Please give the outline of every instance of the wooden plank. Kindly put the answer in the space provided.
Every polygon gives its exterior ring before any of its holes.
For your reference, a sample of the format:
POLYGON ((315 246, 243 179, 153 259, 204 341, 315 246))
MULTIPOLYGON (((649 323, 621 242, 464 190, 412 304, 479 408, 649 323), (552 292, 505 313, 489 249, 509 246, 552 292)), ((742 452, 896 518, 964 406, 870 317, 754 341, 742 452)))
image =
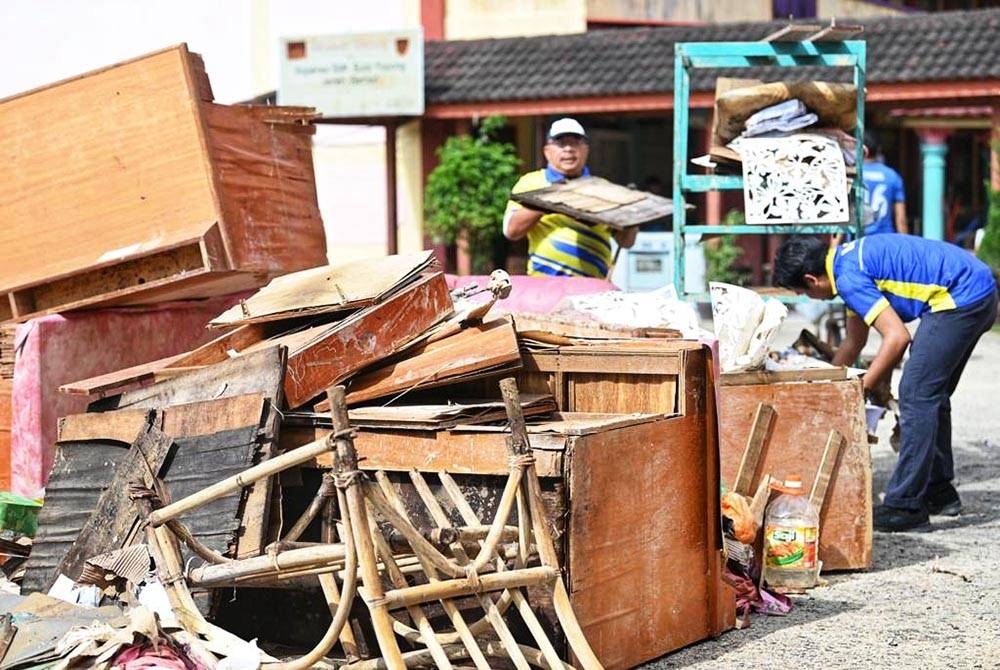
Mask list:
POLYGON ((612 369, 617 373, 642 374, 679 375, 683 352, 701 349, 703 345, 692 340, 658 339, 649 338, 615 342, 601 345, 560 347, 556 349, 523 353, 525 370, 556 372, 586 372, 601 373, 612 369))
POLYGON ((773 429, 776 414, 773 407, 760 402, 757 407, 748 439, 732 487, 733 491, 744 496, 750 496, 752 484, 756 477, 761 458, 773 429))
POLYGON ((794 42, 803 41, 821 29, 821 26, 813 24, 790 24, 762 38, 761 41, 768 42, 794 42))
POLYGON ((312 154, 313 119, 319 117, 311 107, 277 107, 270 105, 221 105, 208 102, 195 107, 203 119, 206 150, 210 157, 212 182, 218 194, 222 228, 231 265, 235 268, 269 273, 258 286, 264 285, 269 277, 327 264, 326 237, 319 210, 312 154))
POLYGON ((284 387, 285 400, 289 409, 295 409, 365 367, 398 352, 432 326, 452 314, 453 305, 443 274, 439 272, 422 278, 381 303, 364 309, 335 324, 319 326, 262 343, 261 346, 286 345, 289 351, 284 387))
POLYGON ((60 386, 60 392, 76 395, 95 395, 101 397, 152 384, 176 376, 179 369, 189 369, 221 362, 231 359, 231 352, 237 353, 263 340, 271 332, 265 325, 249 324, 234 329, 190 351, 60 386))
MULTIPOLYGON (((281 406, 287 353, 283 346, 275 346, 197 370, 164 382, 92 403, 92 407, 105 409, 154 407, 167 408, 174 405, 189 404, 255 394, 261 395, 268 400, 270 407, 275 408, 281 406)), ((245 530, 239 556, 254 555, 266 543, 273 477, 254 484, 250 489, 245 508, 245 530)), ((276 454, 279 417, 276 410, 269 413, 260 430, 269 439, 264 439, 259 446, 258 460, 264 461, 276 454)))
MULTIPOLYGON (((442 472, 493 475, 506 475, 509 471, 509 459, 502 434, 477 432, 404 431, 376 429, 359 429, 355 437, 355 446, 358 452, 361 468, 367 470, 407 471, 416 468, 423 472, 442 472)), ((541 477, 561 477, 563 464, 561 447, 565 445, 565 436, 555 436, 539 445, 533 445, 537 471, 541 477)), ((329 434, 331 430, 323 428, 293 428, 283 428, 281 435, 281 447, 286 450, 303 445, 329 434)), ((333 453, 316 458, 316 465, 325 468, 333 467, 333 453)))
POLYGON ((521 314, 513 314, 515 328, 522 339, 533 339, 560 345, 593 344, 593 340, 599 340, 654 337, 673 337, 680 338, 680 331, 656 328, 633 327, 606 324, 572 316, 521 314), (578 339, 584 342, 573 342, 578 339))
MULTIPOLYGON (((457 426, 507 421, 506 408, 501 400, 470 400, 449 398, 447 404, 407 404, 360 407, 350 408, 348 418, 353 427, 401 429, 442 430, 457 426)), ((550 395, 520 394, 522 413, 526 417, 550 414, 556 410, 555 399, 550 395)), ((324 417, 323 424, 327 424, 326 415, 318 415, 324 417)), ((287 412, 284 419, 288 423, 289 417, 287 412)))
MULTIPOLYGON (((525 429, 535 440, 539 435, 554 434, 576 437, 652 422, 664 418, 664 414, 654 413, 636 413, 622 414, 618 413, 574 412, 558 412, 550 418, 536 417, 526 424, 525 429)), ((457 426, 453 431, 494 432, 510 432, 509 426, 503 425, 480 426, 471 425, 467 426, 457 426)))
MULTIPOLYGON (((106 412, 93 412, 76 414, 60 417, 58 421, 57 442, 105 440, 131 444, 147 422, 149 413, 146 409, 129 409, 106 412)), ((158 427, 162 429, 162 422, 158 427)))
POLYGON ((286 355, 285 348, 277 345, 214 365, 195 370, 183 375, 146 387, 96 401, 92 404, 91 409, 102 411, 127 408, 160 408, 176 405, 261 392, 276 403, 280 402, 286 355))
POLYGON ((836 25, 832 24, 818 31, 809 38, 809 41, 820 42, 838 42, 856 38, 864 32, 864 25, 836 25))
POLYGON ((449 383, 458 378, 466 378, 478 371, 517 366, 521 360, 514 329, 509 319, 499 318, 492 321, 464 329, 449 337, 419 346, 407 352, 402 359, 358 376, 351 380, 347 400, 350 405, 419 388, 429 388, 449 383))
POLYGON ((186 47, 179 46, 0 101, 0 136, 18 138, 18 149, 0 167, 0 197, 6 204, 5 215, 12 224, 0 230, 0 244, 7 258, 1 289, 33 285, 47 277, 63 277, 85 271, 111 253, 127 254, 127 250, 154 240, 164 249, 199 237, 212 223, 220 218, 201 146, 201 126, 192 111, 190 86, 186 73, 192 68, 186 47), (75 114, 51 115, 51 109, 74 109, 75 114), (23 227, 13 222, 31 222, 23 227))
POLYGON ((814 505, 817 512, 822 512, 831 478, 834 472, 841 453, 846 445, 846 438, 836 430, 831 430, 823 454, 810 494, 809 500, 814 505))
POLYGON ((718 634, 718 609, 727 606, 717 600, 718 581, 715 576, 721 557, 716 545, 718 509, 710 510, 707 502, 717 500, 718 483, 710 484, 705 473, 712 470, 713 451, 706 448, 706 416, 693 414, 572 440, 567 473, 570 509, 568 533, 568 573, 573 607, 591 646, 606 669, 631 668, 697 641, 718 634))
POLYGON ((860 379, 846 380, 730 386, 720 386, 720 410, 722 473, 723 481, 734 481, 751 428, 753 415, 760 402, 772 406, 778 415, 768 449, 763 457, 759 470, 781 480, 789 473, 801 473, 805 487, 813 487, 808 474, 818 472, 825 441, 831 430, 836 430, 846 437, 847 443, 840 458, 836 476, 830 482, 825 508, 820 517, 821 530, 819 554, 826 570, 866 569, 872 566, 872 468, 866 428, 863 394, 860 379))
POLYGON ((254 294, 210 321, 208 326, 213 327, 260 322, 361 308, 382 301, 431 265, 434 257, 430 250, 415 253, 354 261, 317 267, 278 277, 274 279, 254 294))
POLYGON ((138 510, 127 495, 130 482, 144 479, 148 475, 156 476, 174 443, 172 438, 155 427, 152 420, 132 444, 128 452, 115 470, 108 486, 99 497, 94 510, 54 572, 47 578, 43 590, 48 590, 61 573, 75 580, 79 577, 85 560, 91 557, 128 546, 135 538, 140 521, 138 510))
POLYGON ((749 384, 764 384, 788 382, 801 382, 831 380, 841 380, 847 378, 847 368, 838 366, 829 368, 811 368, 799 370, 768 371, 764 370, 725 373, 720 376, 720 383, 725 386, 749 384))

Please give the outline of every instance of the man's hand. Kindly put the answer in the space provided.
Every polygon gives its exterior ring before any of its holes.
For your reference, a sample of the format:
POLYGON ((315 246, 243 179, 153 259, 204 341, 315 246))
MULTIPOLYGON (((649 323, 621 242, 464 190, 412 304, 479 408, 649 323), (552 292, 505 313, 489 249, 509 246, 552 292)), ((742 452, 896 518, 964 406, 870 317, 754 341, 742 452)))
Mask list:
POLYGON ((889 383, 880 383, 875 386, 865 390, 865 399, 871 404, 880 407, 886 408, 893 399, 889 383))

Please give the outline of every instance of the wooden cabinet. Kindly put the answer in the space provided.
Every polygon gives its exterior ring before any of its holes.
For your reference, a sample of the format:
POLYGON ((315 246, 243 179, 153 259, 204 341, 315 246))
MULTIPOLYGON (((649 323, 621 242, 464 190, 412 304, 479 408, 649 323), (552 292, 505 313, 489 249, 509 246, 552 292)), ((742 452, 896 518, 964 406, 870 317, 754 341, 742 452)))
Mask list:
POLYGON ((0 100, 0 133, 8 150, 0 166, 0 201, 4 202, 0 230, 0 260, 4 269, 0 285, 0 322, 98 304, 150 304, 179 298, 221 295, 263 286, 270 277, 326 263, 325 238, 317 204, 311 150, 312 108, 215 104, 201 58, 182 45, 0 100))
POLYGON ((820 520, 820 541, 819 554, 824 570, 866 569, 872 566, 872 474, 861 381, 857 379, 722 385, 720 391, 721 444, 723 481, 731 484, 739 467, 758 403, 770 404, 776 412, 773 432, 752 484, 754 490, 763 472, 781 479, 790 472, 800 474, 807 491, 811 487, 830 431, 838 430, 847 440, 832 478, 820 520))

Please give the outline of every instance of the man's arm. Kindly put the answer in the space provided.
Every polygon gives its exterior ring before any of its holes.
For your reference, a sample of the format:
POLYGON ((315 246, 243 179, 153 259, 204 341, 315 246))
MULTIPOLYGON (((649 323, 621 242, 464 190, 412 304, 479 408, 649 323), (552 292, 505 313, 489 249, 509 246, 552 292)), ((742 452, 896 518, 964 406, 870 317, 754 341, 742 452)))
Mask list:
POLYGON ((906 214, 906 208, 905 201, 897 201, 894 205, 894 220, 896 232, 902 234, 908 234, 908 224, 906 214))
POLYGON ((513 241, 523 239, 532 227, 537 224, 545 212, 523 207, 510 213, 509 217, 505 223, 503 232, 506 238, 513 241))
POLYGON ((836 351, 831 362, 835 365, 853 365, 857 359, 866 343, 869 335, 869 328, 861 318, 855 314, 849 314, 846 323, 846 336, 836 351))
POLYGON ((865 391, 871 390, 886 376, 891 374, 891 372, 901 359, 911 341, 911 336, 899 316, 892 307, 886 307, 875 320, 873 325, 882 337, 882 342, 864 377, 863 384, 865 391))

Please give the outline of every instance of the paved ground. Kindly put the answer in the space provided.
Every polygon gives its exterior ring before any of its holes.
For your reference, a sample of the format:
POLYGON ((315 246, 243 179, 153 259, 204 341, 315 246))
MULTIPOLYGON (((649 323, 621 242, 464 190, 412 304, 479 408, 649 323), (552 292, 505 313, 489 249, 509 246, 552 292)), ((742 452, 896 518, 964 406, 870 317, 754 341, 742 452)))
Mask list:
MULTIPOLYGON (((919 668, 923 670, 971 668, 1000 668, 1000 407, 1000 332, 996 329, 981 340, 953 399, 956 483, 966 509, 959 518, 932 517, 934 532, 922 534, 874 534, 874 565, 871 571, 826 575, 829 585, 812 589, 808 595, 794 597, 795 609, 786 617, 753 616, 749 629, 729 631, 717 639, 699 643, 644 666, 649 669, 672 668, 825 668, 919 668)), ((879 427, 880 442, 872 448, 875 502, 878 502, 896 457, 887 444, 892 420, 883 420, 879 427)), ((796 333, 801 324, 791 319, 787 331, 796 333)))

